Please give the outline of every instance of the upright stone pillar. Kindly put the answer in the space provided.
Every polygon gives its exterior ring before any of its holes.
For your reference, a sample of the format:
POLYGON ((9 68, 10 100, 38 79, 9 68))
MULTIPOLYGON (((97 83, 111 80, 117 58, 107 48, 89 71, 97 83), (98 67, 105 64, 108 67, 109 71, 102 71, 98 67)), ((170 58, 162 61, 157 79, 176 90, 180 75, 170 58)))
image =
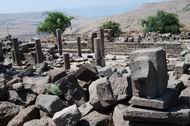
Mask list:
POLYGON ((102 57, 105 57, 105 53, 104 49, 105 51, 104 44, 104 29, 100 29, 99 31, 99 35, 101 43, 101 51, 102 57))
POLYGON ((36 58, 37 64, 39 64, 43 62, 44 61, 44 57, 41 46, 41 42, 40 39, 35 39, 35 44, 36 58))
POLYGON ((79 57, 82 57, 81 46, 81 37, 77 37, 77 53, 79 57))
POLYGON ((62 55, 62 43, 61 34, 61 30, 59 29, 56 30, 57 41, 58 51, 59 55, 62 55))
POLYGON ((21 54, 19 48, 19 43, 17 38, 13 38, 12 43, 13 44, 14 56, 15 62, 17 66, 21 66, 22 65, 21 58, 21 54))
POLYGON ((102 58, 101 49, 101 42, 99 38, 95 38, 94 41, 95 55, 95 62, 96 66, 99 66, 104 67, 105 65, 105 61, 103 57, 102 58))
POLYGON ((0 43, 0 62, 3 62, 4 60, 2 47, 2 43, 0 43))
POLYGON ((64 56, 64 66, 65 70, 71 69, 70 68, 70 60, 69 53, 65 53, 64 56))
POLYGON ((92 33, 91 38, 91 52, 94 53, 94 39, 97 38, 97 33, 92 33))

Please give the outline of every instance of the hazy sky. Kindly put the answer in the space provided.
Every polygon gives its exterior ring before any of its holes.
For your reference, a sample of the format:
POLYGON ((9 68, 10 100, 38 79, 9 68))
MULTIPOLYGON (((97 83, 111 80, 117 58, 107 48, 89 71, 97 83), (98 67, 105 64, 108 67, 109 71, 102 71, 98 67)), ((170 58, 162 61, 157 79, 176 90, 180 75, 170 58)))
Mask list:
POLYGON ((141 5, 142 3, 153 2, 164 1, 162 0, 0 0, 0 13, 12 13, 29 12, 46 11, 60 9, 77 9, 81 8, 100 7, 113 7, 124 6, 128 7, 132 5, 141 5))

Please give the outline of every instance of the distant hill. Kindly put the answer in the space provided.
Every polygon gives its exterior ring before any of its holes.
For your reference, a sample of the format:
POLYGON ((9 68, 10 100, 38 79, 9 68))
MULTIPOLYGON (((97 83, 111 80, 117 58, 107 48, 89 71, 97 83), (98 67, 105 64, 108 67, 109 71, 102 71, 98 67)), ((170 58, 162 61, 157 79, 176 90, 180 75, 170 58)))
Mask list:
POLYGON ((70 29, 66 32, 69 33, 87 33, 92 31, 92 30, 97 28, 103 23, 110 20, 113 21, 115 21, 121 24, 121 26, 122 30, 126 32, 129 31, 141 31, 142 29, 142 27, 140 25, 140 21, 148 16, 153 15, 159 10, 163 10, 168 12, 175 13, 179 16, 180 22, 180 23, 185 25, 186 27, 186 29, 190 30, 190 0, 169 0, 169 1, 154 3, 149 3, 145 4, 139 8, 135 10, 122 14, 107 17, 91 22, 90 22, 84 26, 85 25, 80 26, 80 24, 79 24, 71 30, 70 29))

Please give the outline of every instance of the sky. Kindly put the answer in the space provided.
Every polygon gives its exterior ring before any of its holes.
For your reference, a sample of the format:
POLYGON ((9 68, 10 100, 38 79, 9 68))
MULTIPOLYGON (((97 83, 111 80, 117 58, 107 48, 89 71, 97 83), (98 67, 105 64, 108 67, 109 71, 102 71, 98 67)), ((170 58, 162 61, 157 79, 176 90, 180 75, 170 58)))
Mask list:
POLYGON ((118 8, 119 10, 119 7, 131 8, 148 2, 155 2, 164 1, 162 0, 0 0, 0 13, 14 13, 33 12, 45 11, 60 10, 65 10, 72 9, 76 10, 84 8, 101 8, 105 7, 106 8, 110 8, 109 12, 110 11, 112 11, 112 9, 118 8))

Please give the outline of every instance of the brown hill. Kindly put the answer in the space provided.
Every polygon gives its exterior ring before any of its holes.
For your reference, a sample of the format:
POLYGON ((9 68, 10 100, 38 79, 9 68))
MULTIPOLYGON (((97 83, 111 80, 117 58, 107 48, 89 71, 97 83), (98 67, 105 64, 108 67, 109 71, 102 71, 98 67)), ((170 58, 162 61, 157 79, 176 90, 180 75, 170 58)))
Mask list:
POLYGON ((163 10, 168 12, 175 13, 179 16, 180 23, 185 25, 186 26, 185 28, 186 30, 190 30, 190 0, 170 0, 168 1, 156 3, 149 3, 145 4, 139 8, 135 10, 122 14, 108 17, 98 20, 85 24, 87 25, 82 25, 82 26, 79 24, 71 29, 69 29, 68 28, 67 33, 88 33, 97 28, 103 23, 107 21, 115 21, 120 23, 121 25, 122 30, 126 32, 129 31, 137 31, 142 30, 142 27, 140 25, 140 21, 148 16, 153 15, 159 10, 163 10))

